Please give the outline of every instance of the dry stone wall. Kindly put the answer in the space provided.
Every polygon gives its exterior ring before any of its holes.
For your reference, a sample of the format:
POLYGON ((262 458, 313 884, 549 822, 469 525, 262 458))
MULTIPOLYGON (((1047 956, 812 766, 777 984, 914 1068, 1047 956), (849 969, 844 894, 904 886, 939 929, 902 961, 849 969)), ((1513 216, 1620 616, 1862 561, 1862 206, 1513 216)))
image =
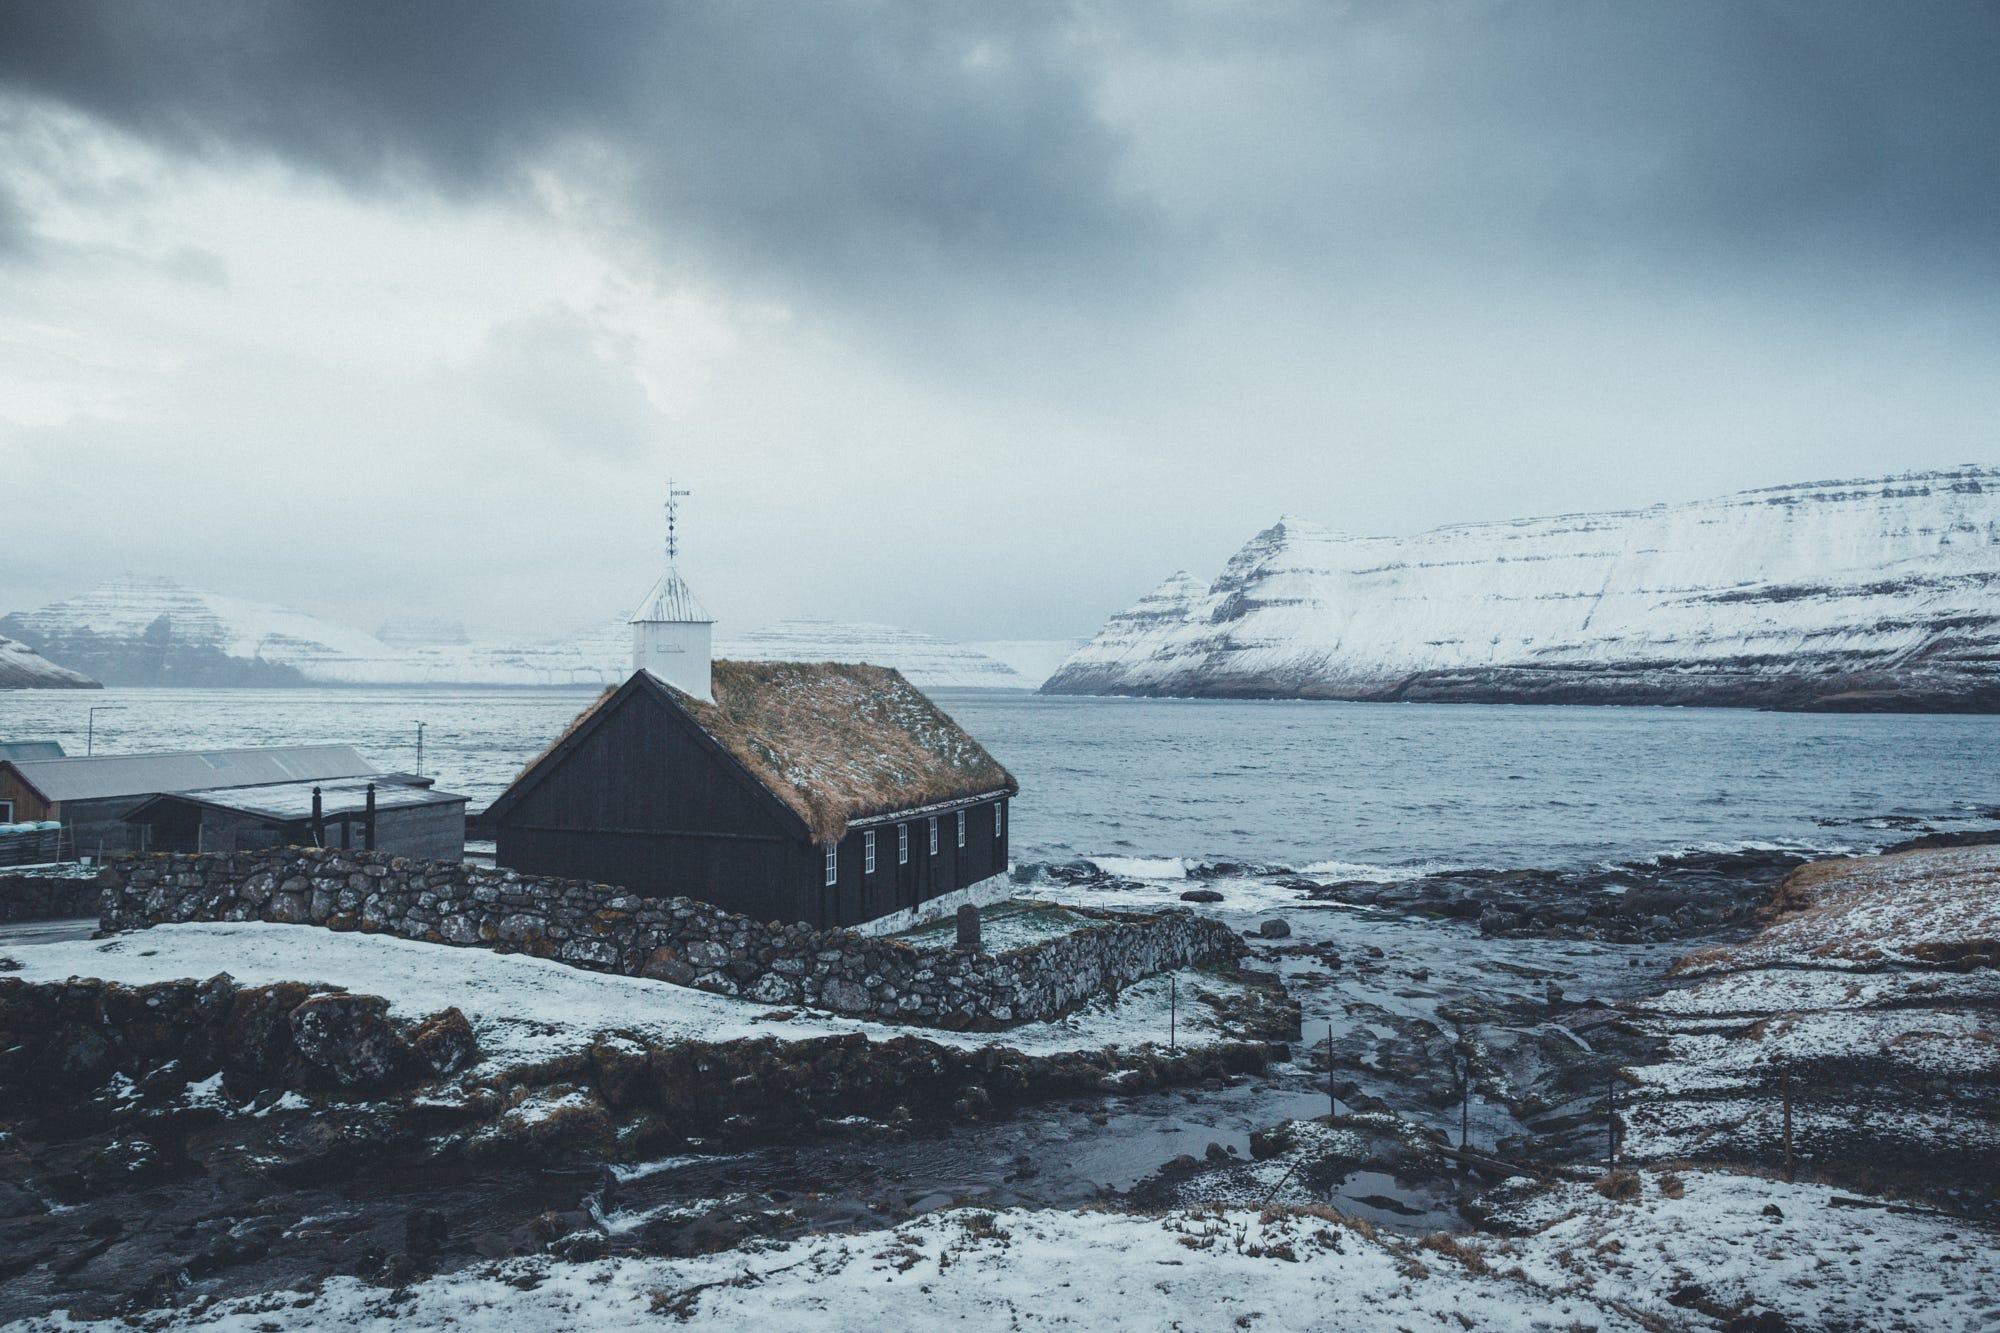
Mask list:
POLYGON ((1144 915, 1070 908, 1093 923, 1053 940, 995 955, 944 948, 924 949, 848 931, 761 923, 688 898, 642 898, 617 887, 375 853, 328 849, 288 848, 235 854, 132 856, 111 862, 101 921, 106 930, 132 930, 170 922, 259 920, 392 934, 404 938, 527 953, 588 969, 643 976, 779 1005, 805 1005, 843 1013, 955 1029, 987 1030, 1058 1016, 1161 970, 1236 959, 1246 948, 1230 928, 1182 909, 1144 915))
POLYGON ((55 873, 43 872, 0 873, 0 922, 9 921, 94 916, 100 912, 100 884, 97 876, 64 871, 55 873))

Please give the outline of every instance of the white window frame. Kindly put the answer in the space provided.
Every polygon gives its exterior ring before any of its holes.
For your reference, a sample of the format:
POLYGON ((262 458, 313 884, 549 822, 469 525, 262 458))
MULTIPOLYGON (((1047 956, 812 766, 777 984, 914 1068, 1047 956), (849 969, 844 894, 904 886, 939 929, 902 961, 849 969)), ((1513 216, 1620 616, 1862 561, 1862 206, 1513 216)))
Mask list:
POLYGON ((825 855, 824 885, 828 887, 836 886, 838 881, 838 844, 827 848, 825 855))
POLYGON ((1005 827, 1005 800, 995 801, 994 810, 995 814, 994 827, 994 834, 996 839, 1004 835, 1005 827))
POLYGON ((932 815, 928 820, 928 852, 930 856, 938 856, 940 843, 938 817, 932 815))
POLYGON ((961 808, 956 815, 956 841, 958 849, 964 849, 967 844, 967 812, 961 808))
POLYGON ((0 823, 14 823, 14 802, 10 800, 0 800, 0 823))
POLYGON ((876 870, 876 839, 874 830, 866 830, 864 834, 864 874, 873 874, 876 870))
POLYGON ((907 823, 899 822, 897 826, 898 838, 898 865, 907 865, 909 858, 909 841, 907 823))

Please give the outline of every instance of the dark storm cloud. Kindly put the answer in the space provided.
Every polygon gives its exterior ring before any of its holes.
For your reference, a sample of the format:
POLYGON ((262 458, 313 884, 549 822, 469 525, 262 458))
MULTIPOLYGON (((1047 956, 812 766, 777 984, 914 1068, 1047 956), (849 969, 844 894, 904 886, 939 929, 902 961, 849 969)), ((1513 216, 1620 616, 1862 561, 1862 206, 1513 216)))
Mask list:
POLYGON ((2000 9, 1991 4, 1512 3, 1376 6, 714 4, 348 3, 17 3, 0 8, 0 79, 193 152, 255 150, 368 187, 418 180, 455 194, 519 188, 521 166, 581 140, 611 145, 629 169, 629 199, 672 259, 713 264, 729 276, 904 308, 944 289, 1115 308, 1118 287, 1185 282, 1235 251, 1344 272, 1424 250, 1438 263, 1594 262, 1667 266, 1744 258, 1759 262, 1990 263, 1992 218, 2000 213, 2000 9))
POLYGON ((675 259, 716 259, 741 272, 850 287, 901 271, 953 271, 1013 283, 1051 267, 1081 278, 1112 264, 1145 220, 1106 184, 1117 142, 1088 106, 1089 70, 1047 6, 976 7, 482 3, 176 4, 26 4, 0 9, 0 79, 168 145, 201 153, 253 150, 369 188, 419 181, 452 194, 519 189, 523 166, 597 142, 618 152, 633 201, 675 259))

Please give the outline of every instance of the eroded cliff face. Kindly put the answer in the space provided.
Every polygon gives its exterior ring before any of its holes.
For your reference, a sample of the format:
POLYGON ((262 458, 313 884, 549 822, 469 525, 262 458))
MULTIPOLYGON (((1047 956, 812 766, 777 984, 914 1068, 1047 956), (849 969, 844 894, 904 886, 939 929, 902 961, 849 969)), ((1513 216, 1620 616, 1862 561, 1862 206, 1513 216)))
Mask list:
POLYGON ((1405 538, 1356 538, 1287 517, 1251 539, 1207 587, 1179 574, 1111 621, 1043 687, 1053 693, 1577 703, 1655 703, 1820 708, 2000 710, 2000 469, 1968 468, 1874 480, 1799 484, 1644 510, 1447 527, 1405 538))

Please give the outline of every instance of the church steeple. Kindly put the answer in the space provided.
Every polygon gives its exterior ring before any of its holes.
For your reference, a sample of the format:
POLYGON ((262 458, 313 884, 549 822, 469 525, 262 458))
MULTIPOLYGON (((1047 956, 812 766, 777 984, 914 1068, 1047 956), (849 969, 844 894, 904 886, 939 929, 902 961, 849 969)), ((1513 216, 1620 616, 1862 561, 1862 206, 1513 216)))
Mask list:
POLYGON ((665 506, 667 530, 665 546, 666 570, 630 619, 633 630, 633 668, 647 671, 669 685, 705 701, 712 701, 711 687, 713 618, 704 610, 678 571, 677 513, 679 500, 691 493, 674 487, 669 481, 665 506))

